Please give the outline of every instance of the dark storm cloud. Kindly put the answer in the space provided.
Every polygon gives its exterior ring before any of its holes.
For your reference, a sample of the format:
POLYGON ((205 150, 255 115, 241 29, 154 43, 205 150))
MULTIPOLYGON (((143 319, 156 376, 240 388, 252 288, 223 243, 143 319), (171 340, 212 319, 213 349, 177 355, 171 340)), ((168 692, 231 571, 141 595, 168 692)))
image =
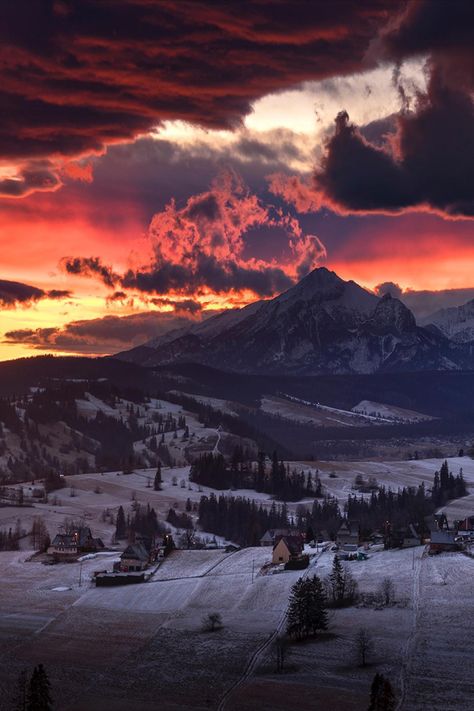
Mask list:
POLYGON ((340 3, 310 3, 303 0, 262 1, 245 3, 245 12, 240 0, 217 3, 207 0, 165 0, 157 4, 138 0, 121 0, 113 3, 96 0, 20 0, 0 4, 0 53, 2 68, 0 99, 4 114, 0 134, 0 158, 15 160, 77 155, 102 151, 105 145, 134 138, 167 119, 181 119, 212 128, 235 127, 257 98, 307 80, 347 74, 362 69, 368 45, 400 4, 387 0, 345 1, 342 13, 340 3))
POLYGON ((194 319, 172 312, 145 312, 122 317, 112 315, 97 319, 76 321, 67 324, 61 327, 13 330, 4 334, 4 343, 28 345, 34 349, 42 349, 76 353, 95 354, 101 354, 110 353, 144 343, 150 339, 164 334, 173 329, 194 323, 194 319))
POLYGON ((111 267, 104 265, 98 257, 90 257, 86 258, 74 257, 64 257, 61 263, 62 268, 69 274, 73 275, 88 276, 93 276, 98 277, 107 287, 112 287, 119 281, 119 276, 112 271, 111 267))
POLYGON ((60 299, 71 297, 71 292, 63 290, 52 290, 48 291, 26 284, 18 282, 5 280, 0 280, 0 308, 12 308, 16 306, 27 306, 42 299, 60 299))
POLYGON ((466 93, 445 85, 437 69, 433 69, 426 96, 419 96, 417 111, 399 115, 395 151, 391 151, 389 146, 381 148, 367 141, 356 127, 352 125, 346 112, 342 112, 337 116, 335 133, 328 143, 322 167, 315 172, 316 189, 322 192, 327 203, 343 211, 356 212, 375 211, 398 212, 408 208, 420 207, 440 212, 450 216, 474 216, 474 183, 471 178, 474 161, 474 106, 471 97, 466 93))
POLYGON ((372 52, 386 59, 400 61, 411 55, 428 55, 426 70, 429 76, 426 93, 418 92, 414 107, 410 107, 408 98, 399 80, 399 72, 394 71, 394 81, 398 86, 402 102, 402 110, 396 118, 396 133, 381 147, 380 139, 351 125, 345 111, 337 116, 335 133, 328 143, 322 167, 315 175, 316 188, 322 191, 328 203, 343 211, 379 211, 396 212, 412 208, 430 209, 449 216, 474 216, 474 184, 471 177, 474 163, 474 109, 472 92, 474 87, 474 6, 471 1, 436 2, 431 0, 417 0, 408 3, 406 11, 396 21, 392 21, 372 48, 372 52))
MULTIPOLYGON (((166 294, 171 291, 187 295, 191 295, 204 288, 208 288, 217 293, 248 289, 260 296, 270 296, 288 288, 295 282, 279 267, 270 267, 263 269, 241 266, 231 260, 221 261, 209 255, 199 254, 193 267, 166 261, 155 268, 143 270, 129 270, 121 277, 102 264, 98 258, 64 258, 62 265, 66 272, 77 276, 96 277, 110 288, 119 282, 123 288, 134 289, 145 294, 166 294)), ((125 296, 124 292, 118 291, 112 297, 118 300, 125 296)), ((168 302, 174 305, 184 310, 183 302, 168 302)))
POLYGON ((53 167, 48 161, 38 162, 32 161, 21 168, 15 178, 6 178, 0 179, 0 196, 7 197, 24 197, 34 192, 43 191, 50 191, 59 188, 62 183, 57 173, 53 167))
MULTIPOLYGON (((451 0, 447 2, 428 0, 413 0, 407 4, 406 11, 383 33, 382 44, 387 56, 401 60, 406 57, 412 55, 434 54, 440 57, 451 55, 454 59, 460 56, 465 52, 470 57, 474 43, 474 4, 469 0, 451 0)), ((468 64, 462 74, 465 78, 472 77, 473 66, 468 64)))
POLYGON ((172 306, 176 313, 183 313, 196 314, 202 311, 202 305, 197 301, 190 299, 179 301, 167 298, 153 298, 150 300, 153 305, 161 307, 166 306, 164 307, 172 306))
POLYGON ((216 293, 226 293, 232 291, 250 290, 259 296, 266 297, 283 291, 293 285, 294 280, 278 267, 268 267, 260 269, 240 265, 231 260, 221 261, 209 255, 199 254, 193 267, 171 263, 166 263, 151 271, 130 271, 125 274, 122 280, 123 287, 132 288, 145 293, 165 294, 170 291, 192 295, 207 287, 216 293))
POLYGON ((399 298, 402 296, 403 290, 398 283, 391 282, 384 282, 379 284, 374 287, 374 292, 379 296, 383 296, 388 293, 393 297, 399 298))

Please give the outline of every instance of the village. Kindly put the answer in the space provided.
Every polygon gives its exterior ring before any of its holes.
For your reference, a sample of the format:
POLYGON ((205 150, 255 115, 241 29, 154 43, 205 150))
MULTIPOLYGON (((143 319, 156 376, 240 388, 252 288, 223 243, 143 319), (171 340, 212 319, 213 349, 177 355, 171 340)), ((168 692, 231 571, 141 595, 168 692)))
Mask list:
MULTIPOLYGON (((288 525, 266 528, 252 547, 198 528, 198 507, 201 497, 213 497, 212 489, 189 482, 189 467, 162 467, 160 489, 153 488, 155 470, 95 473, 65 478, 64 486, 45 495, 40 481, 2 489, 1 529, 19 533, 18 550, 0 553, 10 585, 2 587, 1 629, 6 632, 0 653, 5 660, 8 639, 20 650, 18 662, 6 661, 5 676, 39 656, 46 661, 54 685, 64 673, 70 686, 59 691, 60 704, 80 711, 105 697, 117 708, 116 690, 129 682, 116 676, 125 662, 131 669, 129 678, 142 678, 147 664, 158 655, 166 678, 171 679, 173 665, 188 665, 186 689, 169 681, 164 699, 178 698, 183 706, 197 693, 194 708, 216 708, 230 689, 225 708, 247 708, 248 698, 260 694, 276 705, 277 690, 283 683, 288 693, 307 695, 315 680, 312 658, 325 658, 316 677, 322 699, 337 687, 341 709, 361 708, 374 668, 390 675, 397 693, 427 694, 439 656, 425 655, 423 674, 412 675, 419 646, 434 643, 426 605, 433 607, 444 631, 443 650, 455 684, 456 649, 461 655, 462 625, 474 563, 471 557, 474 535, 471 494, 443 506, 421 526, 413 523, 405 528, 383 528, 366 537, 360 521, 345 517, 332 538, 328 531, 298 530, 295 525, 302 502, 288 503, 288 525), (307 646, 293 645, 285 674, 275 672, 273 640, 283 627, 292 586, 302 575, 328 578, 337 555, 358 585, 358 602, 332 612, 329 633, 307 646), (373 661, 365 670, 351 663, 343 669, 337 660, 350 654, 351 639, 361 627, 368 630, 374 641, 373 661), (117 515, 122 506, 126 522, 143 521, 155 510, 160 532, 129 529, 117 539, 117 515), (208 666, 218 659, 219 677, 212 677, 207 696, 201 691, 190 654, 208 666), (100 673, 86 692, 74 682, 74 668, 92 665, 100 673), (388 577, 393 583, 393 599, 388 605, 380 603, 379 590, 388 577), (203 618, 217 615, 223 627, 213 634, 202 632, 203 618), (73 649, 70 640, 79 638, 89 661, 73 649), (241 678, 248 660, 256 653, 251 675, 241 678), (96 645, 98 623, 108 640, 96 645), (458 601, 455 623, 449 601, 454 596, 458 601), (193 531, 184 528, 186 512, 193 524, 193 531), (70 666, 64 671, 64 654, 70 655, 70 666), (142 650, 140 660, 131 658, 138 647, 142 650), (387 635, 387 627, 394 626, 398 633, 387 635), (167 662, 161 659, 166 648, 167 662)), ((356 463, 349 475, 347 465, 304 464, 318 470, 324 487, 351 491, 363 466, 366 479, 377 465, 356 463)), ((418 462, 377 466, 378 480, 393 481, 409 468, 411 481, 429 481, 442 462, 418 462)), ((461 464, 467 484, 471 484, 474 468, 466 457, 448 462, 454 471, 461 464)), ((272 511, 272 497, 252 491, 243 491, 266 510, 272 511)), ((152 683, 135 692, 137 705, 151 699, 152 683)), ((438 710, 436 695, 433 690, 433 708, 438 710)))

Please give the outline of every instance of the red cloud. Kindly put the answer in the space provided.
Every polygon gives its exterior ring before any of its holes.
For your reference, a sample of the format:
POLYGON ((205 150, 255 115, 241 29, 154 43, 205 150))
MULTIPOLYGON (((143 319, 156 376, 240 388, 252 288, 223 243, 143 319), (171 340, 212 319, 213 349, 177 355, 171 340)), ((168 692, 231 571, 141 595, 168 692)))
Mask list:
POLYGON ((209 0, 167 0, 157 3, 129 0, 111 3, 83 0, 79 3, 45 3, 19 0, 0 4, 0 41, 2 126, 0 130, 0 160, 18 165, 41 159, 53 160, 60 170, 62 162, 78 156, 102 153, 107 145, 134 139, 167 119, 181 119, 211 128, 234 127, 251 109, 252 102, 264 95, 305 81, 360 71, 368 45, 398 6, 390 0, 345 1, 343 13, 338 3, 311 3, 294 0, 262 0, 244 5, 236 0, 220 4, 209 0))

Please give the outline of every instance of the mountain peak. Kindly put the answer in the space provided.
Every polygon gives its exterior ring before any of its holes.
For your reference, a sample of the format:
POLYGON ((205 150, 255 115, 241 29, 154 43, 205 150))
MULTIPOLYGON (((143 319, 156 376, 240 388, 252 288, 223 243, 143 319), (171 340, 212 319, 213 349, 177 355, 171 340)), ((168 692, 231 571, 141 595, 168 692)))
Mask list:
POLYGON ((312 301, 329 306, 339 305, 351 310, 360 311, 368 315, 375 307, 378 302, 378 297, 367 291, 352 281, 345 281, 334 272, 324 267, 319 267, 310 272, 299 282, 282 294, 272 300, 281 304, 286 302, 301 301, 312 301))
POLYGON ((398 299, 387 293, 380 300, 373 314, 370 319, 371 325, 376 327, 378 332, 390 332, 399 334, 416 330, 416 321, 412 312, 398 299))

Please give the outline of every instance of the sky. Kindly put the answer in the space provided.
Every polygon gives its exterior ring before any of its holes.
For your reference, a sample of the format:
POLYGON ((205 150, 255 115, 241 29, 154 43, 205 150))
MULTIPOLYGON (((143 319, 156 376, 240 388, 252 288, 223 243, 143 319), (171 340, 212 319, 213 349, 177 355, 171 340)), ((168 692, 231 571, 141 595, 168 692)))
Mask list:
POLYGON ((474 182, 471 175, 474 158, 474 5, 463 0, 379 0, 351 1, 261 0, 217 3, 203 0, 18 0, 0 5, 0 106, 0 360, 47 353, 101 355, 131 348, 167 330, 284 291, 315 267, 324 266, 380 294, 388 290, 406 301, 418 316, 474 298, 474 182))

